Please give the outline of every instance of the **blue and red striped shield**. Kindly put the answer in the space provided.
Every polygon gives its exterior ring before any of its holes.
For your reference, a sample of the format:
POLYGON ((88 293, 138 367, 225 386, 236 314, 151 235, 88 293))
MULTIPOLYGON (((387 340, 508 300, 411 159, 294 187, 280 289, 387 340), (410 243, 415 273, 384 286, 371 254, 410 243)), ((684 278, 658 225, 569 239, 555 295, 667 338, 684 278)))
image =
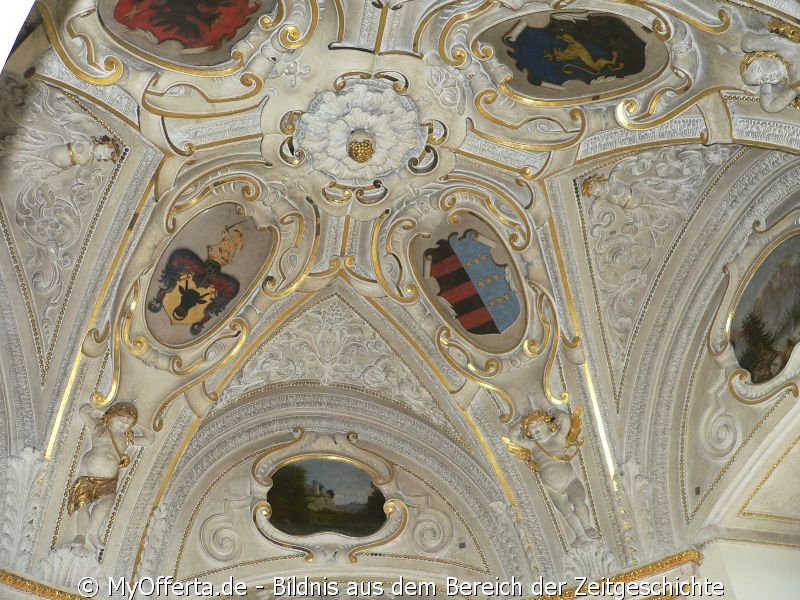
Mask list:
POLYGON ((460 324, 469 332, 475 334, 498 334, 508 329, 520 314, 519 300, 506 279, 505 266, 495 263, 490 252, 490 247, 480 241, 476 230, 467 230, 461 237, 455 233, 437 243, 437 247, 426 251, 425 256, 430 262, 430 275, 436 279, 440 289, 438 295, 445 299, 452 307, 460 324))

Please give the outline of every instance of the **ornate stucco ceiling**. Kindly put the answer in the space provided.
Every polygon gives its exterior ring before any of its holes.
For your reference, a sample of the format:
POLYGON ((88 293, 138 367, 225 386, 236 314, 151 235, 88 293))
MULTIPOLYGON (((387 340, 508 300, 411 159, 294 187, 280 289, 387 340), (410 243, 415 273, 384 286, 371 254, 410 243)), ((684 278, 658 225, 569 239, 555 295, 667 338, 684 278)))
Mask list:
POLYGON ((39 0, 43 22, 13 54, 0 85, 0 340, 0 436, 3 583, 45 595, 74 588, 82 575, 158 576, 267 585, 273 575, 335 576, 351 580, 538 578, 555 581, 628 572, 637 579, 670 569, 691 573, 704 543, 721 538, 800 546, 797 476, 799 424, 794 245, 798 234, 800 11, 792 0, 704 2, 640 0, 278 1, 39 0), (330 458, 367 474, 385 502, 382 526, 361 536, 288 532, 268 499, 282 467, 330 458))

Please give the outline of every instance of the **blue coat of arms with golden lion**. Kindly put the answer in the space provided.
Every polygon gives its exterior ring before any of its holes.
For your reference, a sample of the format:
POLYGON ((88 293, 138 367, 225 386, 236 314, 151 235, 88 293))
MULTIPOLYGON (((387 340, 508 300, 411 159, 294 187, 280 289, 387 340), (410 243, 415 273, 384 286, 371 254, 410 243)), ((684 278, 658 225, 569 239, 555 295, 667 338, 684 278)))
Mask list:
POLYGON ((534 85, 550 84, 560 86, 573 79, 589 83, 601 78, 610 77, 621 78, 641 72, 645 65, 645 41, 635 34, 627 24, 614 16, 593 14, 583 15, 565 15, 551 16, 546 27, 531 27, 523 20, 518 20, 513 29, 503 36, 503 41, 511 49, 507 51, 515 61, 517 69, 526 74, 528 82, 534 85))

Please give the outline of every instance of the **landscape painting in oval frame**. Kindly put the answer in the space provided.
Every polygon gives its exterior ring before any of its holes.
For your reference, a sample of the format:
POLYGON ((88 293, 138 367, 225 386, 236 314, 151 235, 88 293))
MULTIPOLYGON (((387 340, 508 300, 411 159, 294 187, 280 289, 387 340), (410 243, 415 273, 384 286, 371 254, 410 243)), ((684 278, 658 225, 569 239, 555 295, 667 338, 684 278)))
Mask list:
POLYGON ((501 88, 516 99, 529 99, 535 102, 560 104, 609 98, 632 91, 657 77, 668 64, 669 54, 667 47, 649 28, 629 18, 608 13, 555 11, 530 14, 502 22, 487 29, 478 36, 479 42, 491 45, 497 58, 512 70, 513 78, 501 83, 501 88))
POLYGON ((522 280, 510 253, 495 231, 482 220, 468 213, 459 214, 458 225, 448 227, 433 233, 430 239, 416 238, 412 249, 413 265, 424 292, 446 321, 479 349, 490 352, 505 352, 520 343, 526 331, 527 309, 523 296, 518 291, 522 289, 522 280))
POLYGON ((122 44, 150 56, 189 66, 211 66, 230 60, 233 45, 249 33, 259 15, 268 12, 275 4, 275 0, 101 0, 98 5, 101 22, 122 44))
POLYGON ((310 458, 293 461, 280 467, 271 475, 272 485, 266 497, 271 509, 269 523, 282 532, 296 537, 328 532, 336 533, 351 537, 367 537, 381 529, 388 519, 383 507, 386 500, 383 494, 374 484, 372 476, 362 469, 349 462, 330 458, 310 458))
POLYGON ((775 246, 751 274, 738 299, 732 316, 730 338, 738 364, 750 373, 752 382, 756 384, 768 382, 780 373, 786 365, 793 350, 800 340, 800 234, 796 233, 775 246))
POLYGON ((147 291, 145 318, 149 330, 158 341, 170 347, 181 347, 192 343, 215 327, 246 295, 264 269, 272 248, 273 236, 269 230, 259 230, 252 218, 242 215, 238 204, 224 203, 199 213, 176 233, 159 260, 147 291))

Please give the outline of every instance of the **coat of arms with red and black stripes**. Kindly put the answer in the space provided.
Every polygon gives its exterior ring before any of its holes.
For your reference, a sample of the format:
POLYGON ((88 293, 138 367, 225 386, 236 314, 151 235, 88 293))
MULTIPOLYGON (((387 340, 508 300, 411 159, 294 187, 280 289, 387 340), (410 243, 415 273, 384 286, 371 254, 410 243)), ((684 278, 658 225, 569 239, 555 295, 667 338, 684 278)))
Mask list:
POLYGON ((451 305, 460 324, 469 332, 475 334, 498 334, 508 329, 520 314, 520 304, 516 294, 511 288, 506 278, 505 265, 499 265, 492 259, 490 246, 480 241, 481 237, 475 230, 468 230, 462 235, 454 234, 437 242, 437 246, 426 251, 425 256, 429 264, 428 271, 430 276, 435 278, 440 288, 438 294, 451 305))

